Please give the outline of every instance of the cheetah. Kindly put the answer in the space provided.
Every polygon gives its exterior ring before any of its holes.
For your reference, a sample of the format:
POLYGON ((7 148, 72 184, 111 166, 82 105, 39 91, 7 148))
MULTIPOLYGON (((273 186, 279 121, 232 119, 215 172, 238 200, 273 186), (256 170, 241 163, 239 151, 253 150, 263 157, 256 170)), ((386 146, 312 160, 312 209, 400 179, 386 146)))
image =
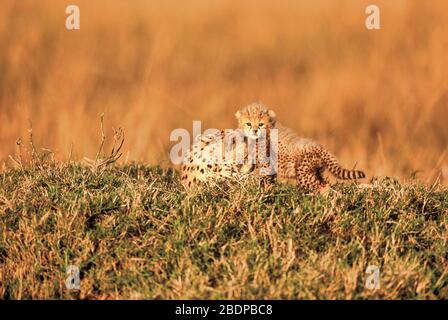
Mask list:
MULTIPOLYGON (((196 186, 205 182, 210 185, 223 180, 233 179, 239 181, 243 180, 257 167, 261 177, 269 177, 264 180, 272 181, 276 174, 274 165, 276 156, 270 147, 270 142, 269 125, 266 129, 261 129, 257 132, 256 136, 246 135, 244 130, 236 129, 216 130, 214 134, 201 135, 197 137, 195 142, 187 155, 182 162, 181 169, 181 182, 187 191, 196 186)), ((268 115, 266 115, 266 121, 268 121, 268 115)))
POLYGON ((339 179, 360 179, 365 177, 364 171, 355 170, 348 170, 341 167, 333 155, 322 146, 313 140, 299 137, 295 132, 276 121, 276 115, 274 111, 267 108, 263 103, 257 102, 244 107, 235 114, 239 127, 247 137, 254 139, 258 138, 261 130, 268 130, 277 129, 277 153, 277 180, 289 182, 294 179, 296 184, 303 187, 313 193, 321 191, 327 184, 322 174, 326 168, 330 173, 339 179))
POLYGON ((182 162, 181 169, 181 182, 184 187, 188 191, 201 184, 208 183, 208 185, 212 185, 220 181, 228 179, 242 179, 255 168, 255 164, 251 164, 247 163, 248 148, 246 147, 247 139, 240 130, 221 130, 211 134, 201 135, 196 138, 191 149, 182 162))

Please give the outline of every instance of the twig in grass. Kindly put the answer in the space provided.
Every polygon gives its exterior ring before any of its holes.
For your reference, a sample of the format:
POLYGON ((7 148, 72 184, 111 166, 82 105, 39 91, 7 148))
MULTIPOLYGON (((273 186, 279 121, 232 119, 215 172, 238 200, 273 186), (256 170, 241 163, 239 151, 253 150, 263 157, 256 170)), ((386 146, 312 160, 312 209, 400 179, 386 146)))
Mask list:
POLYGON ((73 141, 70 146, 69 156, 68 159, 68 163, 70 164, 72 160, 73 152, 73 141))
POLYGON ((114 133, 112 149, 110 155, 102 159, 101 158, 101 154, 103 150, 106 137, 104 130, 103 120, 104 114, 102 114, 100 118, 101 138, 101 142, 95 160, 87 159, 89 158, 84 158, 85 163, 91 168, 91 170, 95 172, 99 169, 103 169, 107 166, 111 164, 116 162, 122 155, 121 150, 124 143, 124 132, 122 128, 119 128, 116 130, 113 128, 114 133))
POLYGON ((31 147, 32 162, 34 165, 34 163, 37 159, 37 164, 39 165, 41 164, 41 160, 37 151, 36 150, 34 143, 33 136, 33 132, 32 123, 33 122, 29 121, 29 127, 28 131, 29 135, 29 143, 31 147))
POLYGON ((103 112, 100 116, 100 123, 101 137, 101 141, 100 146, 96 155, 95 161, 96 163, 99 159, 101 153, 103 149, 106 137, 104 131, 104 114, 103 112))
POLYGON ((23 163, 22 148, 23 146, 22 141, 19 137, 16 141, 17 153, 17 155, 13 156, 14 155, 9 155, 9 158, 18 166, 23 170, 23 163))

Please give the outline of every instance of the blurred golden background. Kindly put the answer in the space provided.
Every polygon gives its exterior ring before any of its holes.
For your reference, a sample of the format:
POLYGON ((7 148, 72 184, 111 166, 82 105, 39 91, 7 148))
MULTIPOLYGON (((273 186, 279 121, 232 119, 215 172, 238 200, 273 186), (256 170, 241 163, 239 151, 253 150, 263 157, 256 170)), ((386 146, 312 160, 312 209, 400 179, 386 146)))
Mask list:
POLYGON ((356 164, 371 176, 416 177, 429 184, 439 176, 443 183, 448 183, 448 2, 443 0, 333 1, 231 1, 227 0, 159 1, 59 1, 5 0, 0 11, 0 158, 5 164, 9 154, 15 153, 17 138, 27 139, 28 120, 32 122, 36 145, 52 149, 57 160, 67 160, 72 145, 75 158, 94 157, 100 141, 99 117, 104 111, 106 134, 111 138, 112 126, 123 126, 126 135, 125 154, 121 161, 142 161, 170 166, 168 153, 173 143, 168 140, 171 130, 182 127, 192 131, 192 120, 203 120, 203 127, 235 127, 234 113, 240 106, 259 99, 275 110, 280 121, 296 130, 299 134, 316 139, 334 153, 347 168, 356 164), (65 29, 65 7, 70 4, 78 4, 81 14, 81 30, 69 31, 65 29), (365 7, 374 3, 381 8, 381 31, 365 29, 365 7))

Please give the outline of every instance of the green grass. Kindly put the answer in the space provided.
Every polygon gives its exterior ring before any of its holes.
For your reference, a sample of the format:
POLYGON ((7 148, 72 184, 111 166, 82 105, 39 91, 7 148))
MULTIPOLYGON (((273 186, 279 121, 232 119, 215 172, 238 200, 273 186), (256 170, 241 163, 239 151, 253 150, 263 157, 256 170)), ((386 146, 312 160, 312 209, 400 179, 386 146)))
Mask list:
POLYGON ((177 173, 171 170, 134 164, 108 168, 96 174, 80 164, 48 164, 24 169, 8 169, 0 174, 0 299, 75 298, 100 299, 130 298, 187 299, 377 299, 448 299, 448 189, 442 186, 429 187, 414 183, 401 184, 393 179, 375 180, 371 187, 362 189, 350 184, 338 184, 326 197, 309 195, 291 185, 262 185, 256 180, 240 185, 214 187, 187 196, 181 187, 177 173), (77 291, 66 290, 64 283, 67 265, 78 265, 81 272, 81 289, 77 291), (372 290, 365 288, 367 265, 380 266, 380 289, 372 290))

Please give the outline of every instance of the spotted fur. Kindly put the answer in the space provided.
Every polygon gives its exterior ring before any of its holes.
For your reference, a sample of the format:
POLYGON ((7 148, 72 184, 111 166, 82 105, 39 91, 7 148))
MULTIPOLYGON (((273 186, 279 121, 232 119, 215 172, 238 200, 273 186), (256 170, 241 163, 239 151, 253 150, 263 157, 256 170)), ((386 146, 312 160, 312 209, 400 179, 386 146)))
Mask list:
POLYGON ((355 170, 349 170, 342 168, 332 154, 319 144, 309 139, 300 138, 297 134, 290 129, 277 122, 275 112, 268 109, 263 103, 253 103, 239 110, 236 114, 240 128, 245 131, 246 135, 256 137, 261 123, 263 128, 277 129, 278 138, 277 153, 277 179, 284 181, 294 180, 298 185, 302 186, 312 192, 317 192, 327 184, 322 174, 326 168, 337 178, 342 179, 360 179, 365 177, 364 171, 355 170))
POLYGON ((242 145, 236 143, 236 139, 241 139, 244 143, 245 139, 239 131, 227 130, 222 130, 214 134, 202 135, 197 138, 190 151, 184 160, 181 166, 181 184, 188 190, 202 183, 213 184, 223 180, 232 178, 237 179, 242 178, 253 169, 255 165, 244 163, 247 159, 247 149, 242 145), (230 155, 230 159, 225 159, 225 151, 230 155), (215 150, 221 150, 221 153, 217 155, 215 150))

